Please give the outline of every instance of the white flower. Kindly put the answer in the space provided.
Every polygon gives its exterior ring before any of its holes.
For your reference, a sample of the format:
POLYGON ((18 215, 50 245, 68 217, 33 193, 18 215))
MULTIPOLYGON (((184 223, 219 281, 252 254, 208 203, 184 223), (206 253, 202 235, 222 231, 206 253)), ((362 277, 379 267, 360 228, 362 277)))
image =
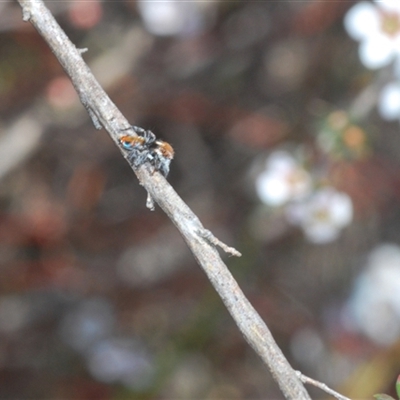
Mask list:
POLYGON ((205 22, 204 8, 201 2, 183 2, 175 0, 161 0, 157 1, 149 0, 139 0, 137 6, 146 27, 149 32, 159 36, 180 35, 195 34, 203 30, 205 26, 205 22))
POLYGON ((381 92, 379 97, 378 106, 378 110, 383 119, 390 120, 400 119, 400 82, 391 82, 384 87, 381 92))
POLYGON ((60 332, 63 340, 76 350, 84 352, 94 343, 110 335, 114 329, 115 321, 115 316, 111 304, 107 301, 101 298, 92 298, 82 302, 73 310, 64 317, 61 323, 60 332))
POLYGON ((291 200, 301 199, 310 193, 312 181, 310 176, 306 170, 299 165, 299 164, 289 152, 280 150, 275 152, 267 159, 266 168, 257 178, 255 184, 257 193, 261 201, 271 206, 279 206, 284 204, 291 200))
POLYGON ((390 345, 397 342, 400 335, 400 247, 394 244, 382 244, 372 251, 368 259, 368 264, 365 270, 361 273, 356 282, 355 286, 344 311, 343 319, 346 326, 349 330, 354 330, 362 332, 375 342, 382 345, 390 345))
POLYGON ((374 69, 380 68, 389 64, 394 61, 399 64, 400 46, 400 0, 383 0, 375 3, 361 2, 352 7, 345 16, 344 23, 346 30, 352 38, 361 42, 359 49, 360 60, 367 68, 374 69))
POLYGON ((305 201, 293 204, 288 207, 287 212, 288 220, 292 223, 300 226, 309 240, 314 243, 326 243, 335 240, 339 235, 341 230, 352 222, 353 215, 353 207, 351 199, 347 194, 337 191, 333 188, 324 188, 317 191, 305 201))
POLYGON ((87 362, 89 370, 96 379, 103 382, 110 383, 120 382, 129 387, 139 389, 147 388, 152 381, 154 374, 154 365, 149 355, 142 344, 132 339, 126 339, 110 338, 95 343, 86 354, 87 362))

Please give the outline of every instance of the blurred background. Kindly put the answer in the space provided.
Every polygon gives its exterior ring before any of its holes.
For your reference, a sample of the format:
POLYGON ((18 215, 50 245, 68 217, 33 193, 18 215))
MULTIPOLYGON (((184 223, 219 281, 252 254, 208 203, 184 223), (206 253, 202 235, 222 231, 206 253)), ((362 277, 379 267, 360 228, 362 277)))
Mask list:
MULTIPOLYGON (((370 398, 377 392, 392 393, 400 365, 400 6, 397 0, 379 2, 277 1, 92 1, 46 2, 76 47, 89 49, 83 56, 104 88, 131 123, 149 129, 174 146, 176 153, 168 180, 209 230, 242 253, 242 258, 223 257, 244 292, 266 322, 292 366, 352 398, 370 398)), ((96 131, 67 77, 48 47, 29 23, 22 22, 21 7, 15 2, 0 2, 0 399, 277 399, 283 397, 266 368, 248 346, 173 225, 158 207, 153 213, 146 209, 146 193, 105 131, 96 131)), ((314 399, 327 397, 321 391, 309 388, 314 399)))

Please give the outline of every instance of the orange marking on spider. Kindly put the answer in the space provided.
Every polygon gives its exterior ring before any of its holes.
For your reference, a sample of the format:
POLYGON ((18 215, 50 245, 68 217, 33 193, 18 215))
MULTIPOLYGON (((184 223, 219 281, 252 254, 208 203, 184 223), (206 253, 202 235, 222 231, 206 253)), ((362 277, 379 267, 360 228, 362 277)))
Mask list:
POLYGON ((148 162, 165 177, 168 175, 171 162, 174 156, 174 151, 172 147, 169 143, 159 140, 157 140, 155 134, 149 130, 145 130, 136 126, 132 126, 132 128, 139 136, 124 135, 119 138, 119 142, 128 154, 128 160, 136 167, 148 162))

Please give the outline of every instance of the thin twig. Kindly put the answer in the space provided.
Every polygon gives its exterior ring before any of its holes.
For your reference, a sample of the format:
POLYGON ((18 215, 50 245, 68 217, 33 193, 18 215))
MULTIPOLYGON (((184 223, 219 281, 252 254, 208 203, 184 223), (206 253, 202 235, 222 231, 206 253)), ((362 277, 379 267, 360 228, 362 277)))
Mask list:
MULTIPOLYGON (((167 214, 179 230, 196 258, 225 304, 245 338, 266 364, 277 382, 286 398, 296 400, 309 400, 309 396, 299 378, 291 367, 274 340, 268 328, 244 295, 215 248, 216 244, 231 253, 236 251, 223 244, 211 234, 209 235, 197 217, 176 193, 159 172, 154 174, 149 165, 144 165, 134 170, 140 182, 151 196, 167 214)), ((70 41, 54 19, 41 0, 18 0, 23 10, 23 17, 25 21, 30 21, 46 41, 71 79, 83 104, 88 111, 96 127, 104 126, 117 145, 120 132, 127 129, 130 125, 100 86, 83 60, 80 53, 70 41)))
POLYGON ((198 230, 198 234, 208 241, 213 245, 216 247, 220 247, 224 252, 233 256, 240 257, 241 257, 242 254, 234 248, 226 245, 213 235, 212 232, 206 229, 198 230))
POLYGON ((339 400, 351 400, 351 399, 337 392, 330 388, 324 383, 315 380, 304 375, 299 371, 295 371, 297 375, 303 383, 311 384, 312 385, 319 388, 320 389, 333 396, 339 400))

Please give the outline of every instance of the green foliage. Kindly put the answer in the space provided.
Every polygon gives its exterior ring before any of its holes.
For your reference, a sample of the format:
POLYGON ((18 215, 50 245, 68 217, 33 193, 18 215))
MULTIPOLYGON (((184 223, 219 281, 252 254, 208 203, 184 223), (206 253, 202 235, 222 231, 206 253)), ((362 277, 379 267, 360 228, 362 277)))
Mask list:
POLYGON ((400 400, 400 374, 397 378, 396 383, 396 390, 397 396, 400 400))
POLYGON ((378 400, 395 400, 392 396, 385 394, 375 394, 373 397, 378 400))
MULTIPOLYGON (((375 394, 373 397, 378 400, 397 400, 392 397, 392 396, 385 394, 375 394)), ((396 393, 399 400, 400 398, 400 374, 397 378, 396 383, 396 393)))

